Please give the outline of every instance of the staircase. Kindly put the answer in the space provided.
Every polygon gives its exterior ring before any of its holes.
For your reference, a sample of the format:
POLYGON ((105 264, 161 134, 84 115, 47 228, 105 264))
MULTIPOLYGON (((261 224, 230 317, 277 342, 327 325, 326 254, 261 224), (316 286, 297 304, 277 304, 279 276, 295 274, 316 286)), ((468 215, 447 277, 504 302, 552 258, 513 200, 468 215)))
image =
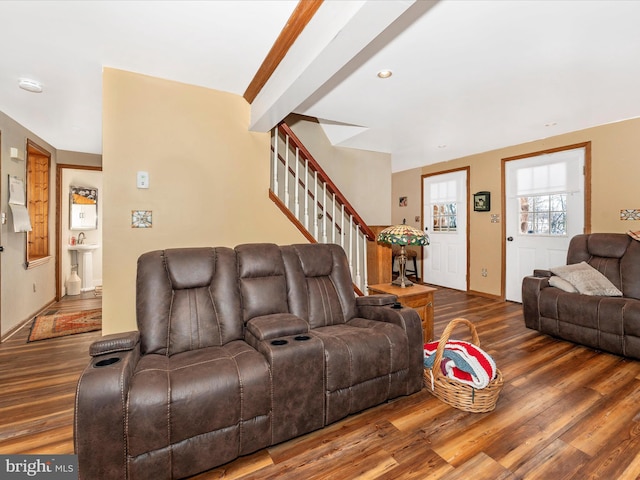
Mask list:
POLYGON ((311 243, 335 243, 341 245, 346 252, 356 290, 360 294, 367 294, 367 241, 375 241, 374 234, 289 127, 283 122, 273 129, 271 137, 271 174, 270 197, 311 243))

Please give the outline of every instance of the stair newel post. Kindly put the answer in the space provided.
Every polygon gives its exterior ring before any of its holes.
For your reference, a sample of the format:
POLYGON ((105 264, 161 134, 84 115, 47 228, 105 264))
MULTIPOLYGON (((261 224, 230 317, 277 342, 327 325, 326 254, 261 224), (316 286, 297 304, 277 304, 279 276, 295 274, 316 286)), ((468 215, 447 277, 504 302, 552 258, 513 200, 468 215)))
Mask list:
POLYGON ((309 197, 310 193, 309 186, 309 160, 305 157, 305 179, 304 186, 305 190, 304 207, 304 226, 306 230, 309 230, 309 197))
POLYGON ((327 186, 326 182, 323 182, 323 194, 322 217, 322 243, 327 243, 327 222, 326 224, 327 216, 327 186))
POLYGON ((314 232, 313 236, 317 241, 319 236, 318 215, 318 172, 316 169, 314 172, 314 232))
POLYGON ((274 146, 273 167, 273 191, 277 197, 278 195, 278 155, 279 133, 277 126, 274 130, 274 136, 273 134, 274 142, 274 146))
POLYGON ((289 182, 290 178, 289 167, 289 158, 290 154, 289 143, 289 136, 286 136, 285 141, 285 160, 283 180, 284 182, 284 199, 285 205, 288 209, 290 204, 289 199, 289 182))
POLYGON ((295 168, 294 189, 294 214, 296 219, 300 219, 299 212, 299 148, 296 146, 295 168))
POLYGON ((333 192, 332 211, 332 243, 336 243, 336 232, 337 228, 336 223, 336 218, 335 214, 336 208, 336 196, 335 192, 333 192))

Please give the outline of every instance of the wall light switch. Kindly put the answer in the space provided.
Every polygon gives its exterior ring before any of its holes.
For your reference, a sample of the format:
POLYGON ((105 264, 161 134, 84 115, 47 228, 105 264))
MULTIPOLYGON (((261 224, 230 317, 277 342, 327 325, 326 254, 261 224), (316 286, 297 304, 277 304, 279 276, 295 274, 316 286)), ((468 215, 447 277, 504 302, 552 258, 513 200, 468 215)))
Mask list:
POLYGON ((138 171, 137 174, 137 188, 149 188, 149 173, 145 171, 138 171))

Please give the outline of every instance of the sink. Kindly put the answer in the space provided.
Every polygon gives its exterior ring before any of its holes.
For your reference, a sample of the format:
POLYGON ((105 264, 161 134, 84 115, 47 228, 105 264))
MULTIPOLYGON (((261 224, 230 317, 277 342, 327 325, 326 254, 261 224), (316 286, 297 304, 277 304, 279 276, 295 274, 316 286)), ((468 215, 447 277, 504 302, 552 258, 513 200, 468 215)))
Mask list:
POLYGON ((97 244, 78 244, 74 245, 70 245, 68 246, 69 250, 88 251, 97 249, 100 246, 97 244))

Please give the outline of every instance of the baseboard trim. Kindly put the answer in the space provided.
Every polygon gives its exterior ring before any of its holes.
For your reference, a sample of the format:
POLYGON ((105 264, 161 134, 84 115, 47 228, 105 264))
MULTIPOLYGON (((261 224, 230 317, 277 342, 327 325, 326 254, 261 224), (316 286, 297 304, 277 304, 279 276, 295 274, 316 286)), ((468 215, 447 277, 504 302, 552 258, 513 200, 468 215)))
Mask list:
POLYGON ((475 295, 499 301, 505 301, 504 297, 500 295, 489 294, 489 293, 471 290, 468 290, 467 293, 474 295, 475 295))
POLYGON ((52 299, 43 307, 38 310, 34 313, 29 316, 24 320, 20 322, 7 331, 5 334, 0 337, 0 343, 2 343, 9 339, 17 333, 23 328, 31 321, 37 316, 49 308, 55 303, 55 299, 52 299))

